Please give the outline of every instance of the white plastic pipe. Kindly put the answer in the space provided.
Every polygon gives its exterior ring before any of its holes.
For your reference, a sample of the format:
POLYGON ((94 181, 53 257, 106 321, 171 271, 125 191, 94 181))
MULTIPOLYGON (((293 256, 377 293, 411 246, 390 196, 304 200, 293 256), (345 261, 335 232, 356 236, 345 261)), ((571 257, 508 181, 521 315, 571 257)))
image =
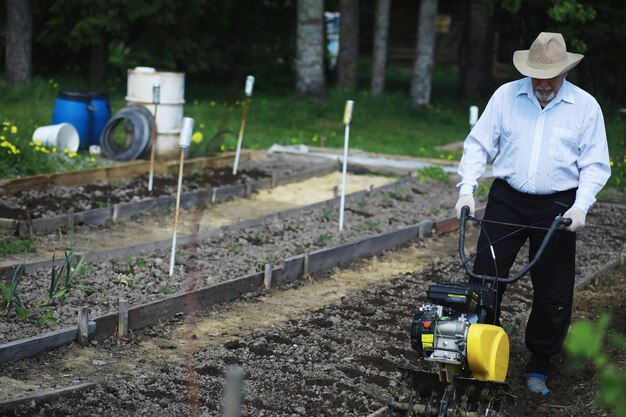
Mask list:
POLYGON ((242 118, 237 145, 234 163, 233 166, 233 175, 237 175, 238 166, 242 144, 243 139, 243 135, 245 127, 246 118, 250 99, 252 95, 253 88, 255 77, 250 75, 246 77, 245 91, 246 99, 244 103, 242 118))
POLYGON ((346 187, 347 167, 347 163, 349 142, 349 131, 352 115, 354 103, 352 100, 347 100, 345 106, 344 111, 343 122, 345 125, 344 148, 343 162, 342 175, 342 183, 340 201, 339 225, 339 229, 340 233, 343 229, 344 217, 345 195, 346 187))
POLYGON ((177 191, 175 212, 173 232, 171 256, 170 263, 169 274, 170 278, 174 272, 175 254, 177 235, 177 226, 179 213, 182 182, 184 162, 184 157, 185 149, 189 147, 191 140, 192 130, 193 132, 194 119, 187 117, 183 118, 183 119, 179 142, 180 152, 179 174, 177 191))
POLYGON ((154 105, 154 114, 152 130, 151 145, 151 153, 150 168, 148 186, 148 191, 152 191, 153 187, 154 166, 155 152, 157 132, 156 133, 157 127, 156 119, 157 117, 157 108, 160 101, 160 77, 156 77, 155 81, 153 85, 153 96, 152 101, 154 105))

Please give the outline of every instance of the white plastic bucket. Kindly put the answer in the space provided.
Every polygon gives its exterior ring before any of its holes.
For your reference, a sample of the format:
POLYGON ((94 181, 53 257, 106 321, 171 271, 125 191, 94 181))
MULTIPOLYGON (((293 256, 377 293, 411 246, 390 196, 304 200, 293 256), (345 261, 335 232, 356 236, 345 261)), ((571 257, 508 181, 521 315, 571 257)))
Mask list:
POLYGON ((180 136, 180 129, 176 132, 166 133, 159 133, 157 139, 155 150, 155 154, 157 155, 159 159, 176 159, 180 154, 179 142, 180 136))
POLYGON ((160 159, 169 159, 178 155, 178 141, 183 119, 184 105, 185 74, 176 72, 162 72, 150 67, 138 67, 128 70, 127 91, 126 98, 128 105, 140 105, 146 107, 154 116, 153 91, 154 85, 160 85, 160 94, 156 120, 157 128, 157 141, 155 149, 156 156, 160 159))
POLYGON ((78 133, 75 127, 68 123, 61 123, 59 124, 51 125, 39 127, 34 131, 32 139, 36 144, 37 140, 46 146, 55 147, 59 150, 63 150, 67 149, 70 152, 75 152, 78 150, 80 142, 78 133))
POLYGON ((160 104, 184 104, 185 74, 176 72, 147 71, 148 67, 138 67, 128 71, 127 88, 127 93, 126 100, 129 102, 145 104, 151 104, 153 99, 153 86, 156 84, 160 85, 160 104))

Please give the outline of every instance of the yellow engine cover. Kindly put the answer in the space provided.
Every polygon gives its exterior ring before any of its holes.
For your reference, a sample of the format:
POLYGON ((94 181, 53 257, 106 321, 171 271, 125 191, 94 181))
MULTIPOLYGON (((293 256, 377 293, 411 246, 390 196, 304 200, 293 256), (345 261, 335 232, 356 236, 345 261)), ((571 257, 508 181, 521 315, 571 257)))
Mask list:
POLYGON ((505 381, 508 369, 509 359, 509 338, 505 331, 499 326, 484 324, 471 324, 468 330, 467 337, 467 358, 469 366, 474 378, 484 380, 504 382, 505 381))

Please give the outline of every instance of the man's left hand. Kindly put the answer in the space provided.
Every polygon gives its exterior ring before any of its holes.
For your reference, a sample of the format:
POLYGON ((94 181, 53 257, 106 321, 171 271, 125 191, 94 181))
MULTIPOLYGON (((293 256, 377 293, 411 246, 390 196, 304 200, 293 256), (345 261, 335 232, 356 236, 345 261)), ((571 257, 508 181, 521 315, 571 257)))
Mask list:
POLYGON ((582 210, 576 207, 572 207, 564 213, 563 217, 571 219, 572 223, 565 229, 572 232, 577 232, 582 229, 585 225, 585 221, 586 215, 582 210))

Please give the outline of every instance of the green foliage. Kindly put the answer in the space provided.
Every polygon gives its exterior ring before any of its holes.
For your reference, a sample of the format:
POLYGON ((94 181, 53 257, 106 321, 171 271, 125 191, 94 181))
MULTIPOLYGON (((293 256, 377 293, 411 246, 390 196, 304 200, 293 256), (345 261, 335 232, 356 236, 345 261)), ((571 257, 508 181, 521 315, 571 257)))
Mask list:
POLYGON ((318 236, 317 243, 319 246, 324 247, 329 242, 331 238, 330 234, 326 233, 323 233, 318 236))
POLYGON ((38 318, 37 323, 38 327, 40 328, 44 328, 49 324, 56 324, 57 320, 54 316, 54 311, 49 309, 48 309, 38 318))
POLYGON ((12 310, 15 310, 16 314, 20 320, 28 319, 33 313, 25 309, 20 299, 18 291, 18 287, 24 272, 24 265, 22 261, 20 264, 15 269, 10 283, 0 281, 0 293, 2 305, 7 316, 12 310))
POLYGON ((322 216, 325 221, 329 221, 335 218, 336 216, 336 211, 331 209, 325 208, 323 208, 322 211, 322 216))
POLYGON ((51 305, 57 300, 63 300, 73 289, 77 288, 89 292, 94 292, 93 288, 85 285, 79 284, 77 278, 82 277, 86 274, 89 268, 84 263, 85 254, 79 257, 78 261, 75 260, 74 251, 70 250, 69 252, 65 251, 64 254, 65 255, 64 264, 57 268, 55 261, 55 257, 53 254, 53 263, 50 275, 50 283, 48 291, 48 298, 44 305, 51 305))
POLYGON ((430 166, 421 169, 417 171, 417 181, 421 183, 426 181, 431 180, 439 182, 446 184, 449 182, 449 178, 450 174, 444 171, 441 167, 435 166, 430 166))
POLYGON ((491 187, 491 183, 481 183, 476 189, 474 193, 475 196, 488 196, 491 187))
MULTIPOLYGON (((605 345, 605 337, 609 322, 609 316, 605 313, 594 322, 586 321, 578 321, 572 324, 566 340, 565 345, 575 367, 590 361, 600 372, 600 399, 603 404, 614 409, 614 417, 626 417, 626 373, 610 360, 609 356, 602 350, 605 345)), ((623 335, 612 333, 608 339, 612 346, 626 353, 626 340, 623 335)))
POLYGON ((5 241, 0 242, 0 255, 5 256, 5 255, 21 253, 31 253, 36 252, 36 247, 33 241, 26 239, 9 239, 5 241))

